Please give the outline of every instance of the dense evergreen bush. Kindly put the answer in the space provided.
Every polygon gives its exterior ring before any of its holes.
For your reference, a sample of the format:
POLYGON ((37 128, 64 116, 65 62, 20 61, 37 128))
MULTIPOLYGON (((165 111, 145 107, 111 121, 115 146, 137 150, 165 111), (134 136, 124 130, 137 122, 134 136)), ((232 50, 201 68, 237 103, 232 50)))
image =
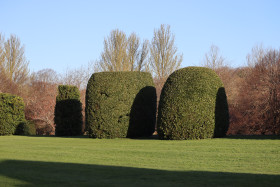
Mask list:
POLYGON ((34 123, 31 121, 25 121, 27 122, 23 122, 18 125, 16 130, 15 133, 17 135, 36 135, 36 132, 35 123, 34 123))
POLYGON ((102 72, 93 74, 88 83, 86 94, 86 126, 90 137, 97 138, 116 138, 127 137, 132 138, 150 136, 155 131, 156 111, 156 92, 151 74, 142 72, 102 72))
POLYGON ((9 135, 14 134, 17 127, 20 123, 25 122, 24 105, 23 99, 20 97, 5 93, 0 93, 0 135, 9 135))
POLYGON ((176 71, 169 76, 162 90, 159 104, 158 121, 158 125, 157 125, 159 137, 161 139, 199 139, 217 137, 221 137, 225 135, 227 131, 229 123, 229 117, 227 100, 223 84, 217 74, 211 69, 200 67, 188 67, 176 71))
POLYGON ((56 98, 55 115, 55 122, 56 126, 55 133, 58 136, 66 136, 81 135, 82 133, 82 126, 83 122, 82 115, 82 105, 80 101, 80 93, 78 88, 74 86, 64 85, 59 85, 58 88, 58 94, 56 98))

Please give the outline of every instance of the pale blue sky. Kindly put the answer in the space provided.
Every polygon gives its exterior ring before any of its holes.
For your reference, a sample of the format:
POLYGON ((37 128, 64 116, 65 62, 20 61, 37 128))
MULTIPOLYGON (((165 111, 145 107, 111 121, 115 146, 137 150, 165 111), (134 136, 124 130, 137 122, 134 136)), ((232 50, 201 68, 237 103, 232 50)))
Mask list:
POLYGON ((213 43, 219 47, 223 56, 229 61, 233 67, 243 66, 246 62, 246 56, 256 44, 262 43, 265 47, 280 48, 280 1, 276 0, 214 0, 195 0, 191 1, 185 0, 142 0, 138 1, 110 0, 99 1, 71 0, 0 0, 0 30, 7 38, 11 34, 17 35, 25 46, 26 56, 30 63, 30 71, 37 71, 46 68, 50 68, 60 73, 64 72, 66 68, 77 68, 83 65, 87 65, 89 61, 99 59, 103 46, 104 37, 108 36, 111 30, 118 28, 128 35, 132 32, 136 32, 142 39, 152 40, 154 28, 159 28, 161 24, 169 24, 175 37, 175 41, 179 52, 184 54, 182 67, 200 65, 205 54, 213 43))

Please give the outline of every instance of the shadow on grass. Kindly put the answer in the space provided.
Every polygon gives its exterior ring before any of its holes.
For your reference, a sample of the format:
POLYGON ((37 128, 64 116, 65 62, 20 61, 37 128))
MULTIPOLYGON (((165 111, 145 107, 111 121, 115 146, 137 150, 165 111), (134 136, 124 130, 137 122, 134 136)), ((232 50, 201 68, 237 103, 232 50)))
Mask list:
POLYGON ((23 183, 16 186, 279 186, 280 175, 243 174, 241 173, 212 172, 200 171, 170 171, 150 169, 124 167, 95 165, 77 164, 66 163, 44 162, 30 161, 12 160, 7 160, 0 163, 0 182, 5 186, 14 185, 13 180, 22 182, 23 183))
POLYGON ((278 135, 228 135, 230 136, 226 136, 225 138, 230 139, 245 139, 260 140, 279 140, 280 138, 280 136, 278 135))

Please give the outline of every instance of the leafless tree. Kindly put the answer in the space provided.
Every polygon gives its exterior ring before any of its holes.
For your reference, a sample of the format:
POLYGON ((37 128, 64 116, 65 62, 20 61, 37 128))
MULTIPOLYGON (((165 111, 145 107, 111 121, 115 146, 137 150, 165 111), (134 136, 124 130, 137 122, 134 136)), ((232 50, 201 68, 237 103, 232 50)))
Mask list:
POLYGON ((4 37, 2 34, 2 33, 0 33, 0 64, 4 63, 4 40, 5 42, 4 37))
POLYGON ((150 57, 149 61, 150 69, 154 74, 156 78, 160 80, 165 79, 174 71, 179 68, 183 59, 183 55, 178 55, 177 52, 177 48, 174 43, 175 39, 174 35, 171 33, 169 25, 164 25, 162 24, 159 29, 155 29, 154 31, 154 35, 151 43, 150 50, 150 57))
POLYGON ((211 45, 209 52, 205 54, 205 57, 202 63, 203 63, 203 66, 207 67, 214 70, 214 71, 218 70, 218 69, 226 66, 226 63, 225 58, 220 55, 220 51, 219 47, 215 45, 211 45))
POLYGON ((126 54, 127 46, 127 38, 125 33, 117 29, 118 30, 115 30, 111 31, 110 36, 104 39, 104 50, 101 54, 101 58, 99 62, 98 60, 99 68, 102 71, 129 71, 131 70, 131 66, 128 61, 127 58, 127 52, 126 54))
POLYGON ((268 51, 266 48, 265 50, 262 44, 259 44, 252 48, 251 53, 250 53, 246 56, 247 60, 247 63, 248 67, 254 68, 253 67, 259 62, 260 62, 268 51))
POLYGON ((258 55, 253 57, 254 59, 258 59, 255 63, 254 66, 250 67, 250 72, 247 76, 244 84, 242 89, 241 89, 239 98, 241 105, 240 111, 242 109, 244 118, 245 125, 254 133, 261 134, 280 134, 280 93, 280 50, 271 50, 265 50, 264 54, 259 58, 260 53, 252 53, 258 55))
POLYGON ((26 82, 28 79, 29 73, 29 69, 28 67, 29 63, 26 59, 24 46, 22 46, 19 38, 14 35, 11 35, 9 39, 4 42, 4 47, 2 52, 0 64, 0 68, 1 74, 2 74, 7 77, 7 79, 13 82, 18 84, 22 84, 26 82))
POLYGON ((148 40, 144 41, 141 45, 140 39, 134 32, 127 38, 125 33, 117 29, 112 31, 108 37, 104 39, 104 49, 101 55, 101 59, 95 63, 94 67, 98 71, 143 71, 147 70, 146 67, 146 59, 148 55, 148 40))

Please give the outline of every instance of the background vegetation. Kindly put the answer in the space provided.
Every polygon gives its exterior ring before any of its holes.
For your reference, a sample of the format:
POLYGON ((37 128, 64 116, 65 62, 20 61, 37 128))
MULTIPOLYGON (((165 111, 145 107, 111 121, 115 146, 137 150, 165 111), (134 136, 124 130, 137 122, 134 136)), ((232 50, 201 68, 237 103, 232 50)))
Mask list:
MULTIPOLYGON (((71 70, 67 68, 64 73, 59 74, 51 69, 44 69, 37 72, 30 72, 28 65, 29 62, 25 55, 24 47, 19 38, 13 35, 6 39, 1 33, 0 36, 0 92, 13 94, 23 98, 25 105, 25 113, 26 119, 34 122, 36 127, 36 133, 42 135, 55 134, 54 115, 54 110, 56 101, 57 89, 58 84, 76 85, 80 91, 84 117, 86 85, 92 73, 106 70, 107 71, 127 70, 130 71, 147 71, 152 73, 157 91, 157 99, 159 102, 161 90, 169 74, 180 67, 180 63, 183 56, 177 53, 174 37, 168 25, 161 25, 159 28, 154 30, 154 35, 150 42, 146 40, 141 41, 139 37, 134 33, 127 36, 125 33, 117 29, 112 31, 104 40, 104 51, 101 52, 100 59, 91 62, 86 66, 71 70), (102 64, 106 64, 106 68, 102 68, 102 64), (122 54, 119 50, 123 50, 122 54), (118 68, 112 68, 118 66, 118 68)), ((231 135, 238 134, 280 134, 279 115, 280 107, 279 103, 280 97, 279 90, 280 92, 280 53, 279 49, 264 48, 261 44, 252 48, 252 51, 248 51, 247 61, 247 65, 243 67, 230 67, 230 61, 221 55, 218 46, 212 45, 202 61, 201 65, 213 69, 220 77, 224 85, 228 100, 230 119, 230 125, 227 134, 231 135)))

